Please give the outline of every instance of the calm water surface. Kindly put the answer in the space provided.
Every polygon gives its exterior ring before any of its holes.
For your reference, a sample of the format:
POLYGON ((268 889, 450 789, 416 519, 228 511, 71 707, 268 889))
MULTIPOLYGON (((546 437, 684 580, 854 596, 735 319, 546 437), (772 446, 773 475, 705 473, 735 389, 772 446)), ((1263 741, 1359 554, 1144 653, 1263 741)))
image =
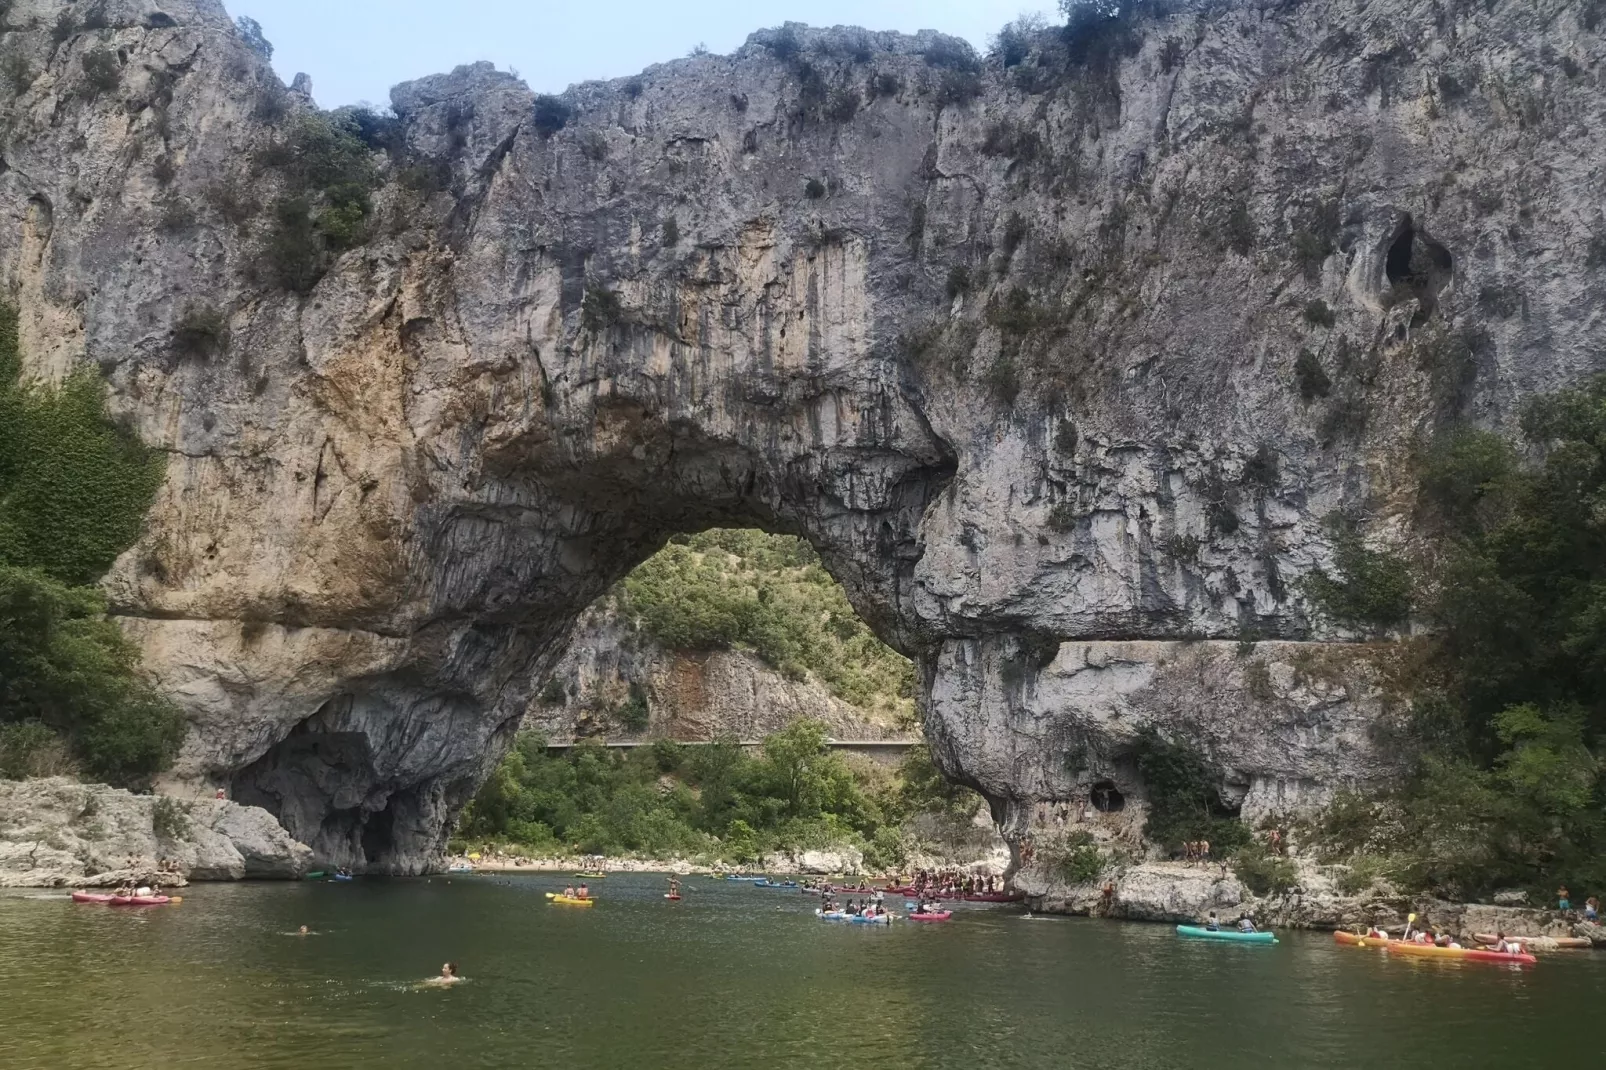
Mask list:
POLYGON ((1346 1067, 1601 1067, 1606 1059, 1599 1014, 1606 991, 1606 954, 1552 954, 1532 969, 1392 960, 1384 953, 1337 947, 1323 935, 1292 934, 1277 948, 1182 941, 1166 926, 1023 917, 1017 909, 975 907, 940 925, 848 926, 818 922, 807 896, 691 877, 681 903, 665 902, 661 877, 623 876, 595 882, 603 901, 589 910, 549 906, 541 893, 562 886, 558 878, 479 876, 447 880, 199 886, 177 907, 140 911, 78 905, 43 892, 0 895, 0 1065, 7 1068, 284 1067, 633 1067, 666 1070, 737 1067, 1098 1068, 1102 1070, 1346 1067), (467 982, 449 989, 419 987, 447 958, 459 961, 467 982), (305 939, 286 935, 305 922, 320 935, 305 939))

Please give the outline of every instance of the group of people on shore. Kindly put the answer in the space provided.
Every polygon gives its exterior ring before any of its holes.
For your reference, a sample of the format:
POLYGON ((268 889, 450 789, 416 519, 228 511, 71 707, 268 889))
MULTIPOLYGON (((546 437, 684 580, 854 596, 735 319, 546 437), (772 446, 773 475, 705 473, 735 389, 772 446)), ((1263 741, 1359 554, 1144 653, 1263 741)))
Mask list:
POLYGON ((1572 904, 1569 890, 1564 886, 1557 889, 1557 910, 1564 915, 1580 915, 1583 921, 1597 924, 1599 920, 1600 902, 1598 897, 1592 896, 1586 899, 1581 912, 1575 910, 1572 904))
POLYGON ((913 888, 917 896, 937 898, 955 898, 960 896, 1001 894, 1004 890, 1002 880, 994 875, 978 876, 959 869, 929 870, 921 869, 916 871, 908 886, 913 888))

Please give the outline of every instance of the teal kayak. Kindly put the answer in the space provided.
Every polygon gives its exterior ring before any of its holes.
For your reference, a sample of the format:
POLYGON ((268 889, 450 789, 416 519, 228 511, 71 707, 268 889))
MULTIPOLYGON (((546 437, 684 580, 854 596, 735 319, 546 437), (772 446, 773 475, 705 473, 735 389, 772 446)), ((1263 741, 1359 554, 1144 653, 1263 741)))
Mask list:
POLYGON ((1179 936, 1194 938, 1269 944, 1279 943, 1273 932, 1247 933, 1225 929, 1213 931, 1201 927, 1177 925, 1176 930, 1179 936))

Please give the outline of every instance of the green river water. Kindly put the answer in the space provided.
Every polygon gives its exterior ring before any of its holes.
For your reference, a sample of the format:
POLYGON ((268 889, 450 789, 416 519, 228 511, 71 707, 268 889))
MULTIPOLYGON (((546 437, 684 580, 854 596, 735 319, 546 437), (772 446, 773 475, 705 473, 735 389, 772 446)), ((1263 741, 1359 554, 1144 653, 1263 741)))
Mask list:
POLYGON ((1154 1070, 1185 1068, 1599 1067, 1606 1064, 1599 1014, 1606 991, 1606 954, 1554 954, 1532 968, 1399 960, 1380 952, 1337 947, 1326 935, 1294 933, 1276 948, 1182 940, 1167 926, 1023 916, 1019 908, 972 907, 947 924, 876 927, 820 923, 804 895, 689 877, 682 903, 665 902, 663 878, 635 875, 594 882, 602 902, 587 910, 552 906, 541 895, 563 883, 553 876, 197 886, 180 906, 137 910, 78 905, 53 892, 0 895, 0 1065, 6 1068, 460 1067, 679 1068, 773 1067, 1080 1068, 1154 1070), (418 985, 450 958, 468 980, 450 989, 418 985), (287 936, 303 923, 319 935, 287 936))

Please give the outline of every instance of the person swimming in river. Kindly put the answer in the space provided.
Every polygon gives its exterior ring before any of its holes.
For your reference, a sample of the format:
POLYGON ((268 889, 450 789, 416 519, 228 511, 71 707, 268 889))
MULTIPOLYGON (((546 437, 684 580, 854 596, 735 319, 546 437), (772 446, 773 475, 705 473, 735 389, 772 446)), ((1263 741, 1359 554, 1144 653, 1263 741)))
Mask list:
POLYGON ((427 980, 425 984, 448 985, 460 982, 462 978, 458 972, 458 964, 454 962, 447 962, 442 965, 440 974, 427 980))
POLYGON ((305 937, 311 935, 308 926, 303 924, 299 928, 296 935, 305 937))

